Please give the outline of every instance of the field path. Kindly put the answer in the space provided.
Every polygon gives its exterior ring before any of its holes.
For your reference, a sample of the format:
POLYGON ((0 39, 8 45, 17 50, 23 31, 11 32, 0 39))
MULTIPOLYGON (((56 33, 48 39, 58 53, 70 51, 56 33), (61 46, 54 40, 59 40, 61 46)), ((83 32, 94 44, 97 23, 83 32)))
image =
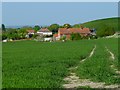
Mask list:
POLYGON ((96 44, 90 53, 89 56, 79 62, 83 62, 88 58, 92 57, 93 53, 94 54, 96 48, 96 44))
MULTIPOLYGON (((106 47, 105 47, 108 52, 110 55, 110 59, 115 60, 115 55, 106 47)), ((113 63, 110 67, 115 70, 116 73, 119 74, 120 74, 120 70, 119 72, 118 69, 116 69, 114 65, 113 63)))
POLYGON ((105 85, 105 83, 101 82, 93 82, 88 79, 81 79, 74 73, 70 73, 70 76, 66 77, 67 78, 63 79, 69 83, 63 85, 64 88, 74 88, 82 86, 88 86, 92 88, 118 88, 118 85, 105 85))
MULTIPOLYGON (((67 83, 62 86, 65 88, 76 88, 82 86, 88 86, 92 88, 118 88, 118 85, 105 85, 105 83, 103 82, 93 82, 88 79, 80 79, 76 74, 75 72, 74 74, 74 70, 78 68, 79 67, 73 67, 69 69, 70 71, 70 75, 65 78, 64 77, 64 81, 67 83)), ((80 63, 83 62, 88 58, 92 57, 95 51, 96 47, 96 45, 95 45, 88 57, 87 57, 84 59, 80 61, 80 63)))
POLYGON ((115 57, 113 53, 106 47, 105 47, 109 54, 110 54, 110 58, 113 60, 115 60, 115 57))

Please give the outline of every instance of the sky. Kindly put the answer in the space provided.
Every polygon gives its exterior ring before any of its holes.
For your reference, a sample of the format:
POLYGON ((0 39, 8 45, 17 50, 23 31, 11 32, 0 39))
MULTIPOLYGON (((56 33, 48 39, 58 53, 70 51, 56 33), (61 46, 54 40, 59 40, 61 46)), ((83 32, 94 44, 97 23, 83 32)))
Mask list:
POLYGON ((93 20, 112 17, 117 17, 118 15, 118 3, 116 2, 3 2, 2 5, 2 23, 3 23, 7 26, 13 26, 30 25, 50 25, 54 23, 56 23, 62 25, 66 23, 75 24, 81 23, 93 20))
POLYGON ((0 0, 3 2, 119 2, 119 0, 0 0))

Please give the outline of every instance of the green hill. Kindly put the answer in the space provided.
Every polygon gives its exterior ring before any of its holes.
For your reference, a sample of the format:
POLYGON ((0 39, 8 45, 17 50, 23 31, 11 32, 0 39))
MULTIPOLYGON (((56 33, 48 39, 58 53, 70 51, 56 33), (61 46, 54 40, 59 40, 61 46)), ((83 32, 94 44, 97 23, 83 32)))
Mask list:
MULTIPOLYGON (((84 27, 95 28, 97 30, 101 30, 104 26, 108 25, 106 26, 114 28, 115 31, 120 31, 118 28, 118 17, 113 17, 115 18, 108 18, 96 20, 87 22, 82 24, 84 27)), ((120 19, 120 18, 119 17, 119 19, 120 19)))

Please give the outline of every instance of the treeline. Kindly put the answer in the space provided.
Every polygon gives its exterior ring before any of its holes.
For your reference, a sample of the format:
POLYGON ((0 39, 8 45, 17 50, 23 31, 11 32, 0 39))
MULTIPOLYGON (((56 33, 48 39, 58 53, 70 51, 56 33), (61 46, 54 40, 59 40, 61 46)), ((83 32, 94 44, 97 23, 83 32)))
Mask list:
MULTIPOLYGON (((42 28, 48 28, 51 32, 52 30, 53 34, 57 33, 59 28, 78 28, 82 27, 83 29, 84 25, 80 24, 71 25, 67 23, 67 24, 62 25, 62 26, 58 24, 51 24, 50 26, 46 26, 42 27, 43 26, 35 25, 34 27, 26 26, 19 28, 6 28, 4 24, 2 24, 2 40, 7 39, 14 39, 12 40, 21 39, 25 39, 26 38, 27 30, 34 30, 36 32, 42 28)), ((99 37, 109 36, 114 34, 115 33, 115 29, 113 27, 106 24, 100 24, 102 25, 96 28, 94 28, 94 26, 93 24, 93 28, 90 28, 91 29, 96 29, 96 36, 99 37)), ((78 37, 78 35, 71 35, 72 37, 71 38, 74 36, 74 37, 78 37)), ((86 27, 88 28, 90 27, 86 27)), ((33 37, 35 37, 34 35, 33 37)))

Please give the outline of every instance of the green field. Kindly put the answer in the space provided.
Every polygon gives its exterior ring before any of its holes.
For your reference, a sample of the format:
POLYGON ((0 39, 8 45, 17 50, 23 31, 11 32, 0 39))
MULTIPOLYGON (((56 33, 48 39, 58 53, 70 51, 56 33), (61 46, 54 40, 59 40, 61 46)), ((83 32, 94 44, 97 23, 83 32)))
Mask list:
POLYGON ((28 87, 35 88, 60 88, 65 83, 63 79, 70 74, 68 68, 78 66, 78 68, 76 71, 77 75, 81 77, 82 78, 88 78, 94 81, 99 81, 104 82, 107 84, 114 84, 119 82, 117 77, 113 77, 117 75, 114 70, 109 67, 111 63, 115 64, 116 68, 118 67, 117 63, 118 59, 118 52, 117 39, 100 39, 96 40, 83 40, 77 41, 57 42, 43 42, 27 41, 23 41, 13 42, 3 43, 3 62, 2 60, 3 68, 3 87, 6 88, 12 88, 10 87, 19 88, 30 88, 28 87), (96 46, 95 54, 90 58, 83 63, 80 63, 80 59, 81 60, 88 56, 89 54, 92 50, 94 46, 95 44, 96 46), (115 58, 114 62, 109 60, 109 53, 105 50, 105 46, 106 46, 115 54, 115 58))
POLYGON ((100 29, 106 26, 103 25, 106 25, 110 27, 113 27, 115 31, 119 31, 118 25, 119 27, 118 22, 118 21, 120 18, 116 17, 112 17, 114 18, 108 18, 95 20, 87 22, 82 24, 84 27, 94 28, 98 30, 102 30, 100 29))
POLYGON ((87 59, 84 63, 80 64, 79 65, 78 69, 77 70, 78 77, 79 76, 82 78, 87 78, 92 80, 93 81, 105 82, 107 84, 116 84, 120 83, 120 81, 118 77, 113 77, 115 76, 119 76, 119 74, 116 74, 114 69, 109 66, 113 65, 115 66, 114 68, 118 69, 119 65, 118 67, 118 40, 116 39, 111 40, 109 39, 102 39, 97 41, 96 40, 97 50, 96 48, 95 53, 91 58, 87 59), (115 60, 111 60, 110 56, 111 55, 107 52, 105 47, 107 47, 115 56, 115 60))

